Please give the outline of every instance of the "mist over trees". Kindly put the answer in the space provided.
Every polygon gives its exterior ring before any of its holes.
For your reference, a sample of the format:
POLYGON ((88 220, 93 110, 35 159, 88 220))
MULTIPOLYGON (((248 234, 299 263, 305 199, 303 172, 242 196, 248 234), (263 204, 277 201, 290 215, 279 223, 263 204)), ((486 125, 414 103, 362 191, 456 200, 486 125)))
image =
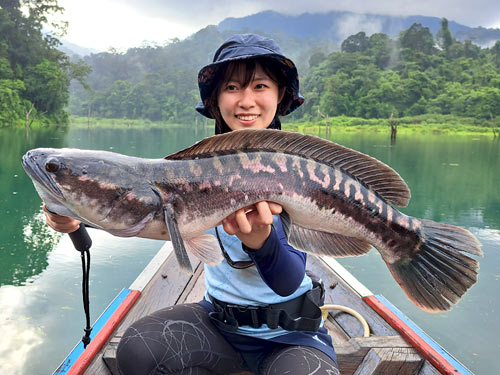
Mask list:
POLYGON ((416 23, 408 29, 401 32, 397 40, 391 40, 384 34, 374 34, 369 37, 362 32, 349 37, 341 44, 342 52, 335 52, 326 57, 320 64, 312 68, 303 79, 303 90, 306 97, 305 108, 300 110, 299 118, 314 118, 317 111, 330 116, 342 115, 369 118, 388 118, 392 113, 397 116, 408 116, 428 113, 439 114, 450 114, 478 118, 489 118, 500 115, 500 41, 492 49, 482 49, 469 41, 459 42, 454 39, 449 32, 446 19, 443 19, 442 28, 438 33, 437 42, 428 28, 416 23))
MULTIPOLYGON (((349 36, 341 43, 340 51, 331 52, 335 47, 322 41, 306 44, 300 40, 271 35, 281 44, 283 51, 298 64, 302 90, 307 102, 289 117, 296 120, 317 120, 324 116, 344 115, 366 118, 387 118, 392 114, 396 116, 409 116, 429 113, 454 115, 488 119, 500 115, 500 41, 489 49, 480 47, 468 41, 460 42, 453 37, 448 27, 448 21, 444 18, 435 38, 428 28, 414 23, 409 29, 401 31, 398 38, 392 39, 387 34, 377 33, 369 36, 362 32, 349 36)), ((152 46, 129 50, 123 54, 109 52, 89 56, 84 59, 94 69, 88 80, 95 91, 91 92, 78 88, 73 93, 69 109, 77 115, 113 118, 141 118, 153 121, 181 122, 194 121, 199 117, 193 109, 199 99, 196 81, 198 69, 210 62, 214 51, 233 31, 220 32, 216 27, 207 27, 184 41, 175 40, 162 47, 152 46)))

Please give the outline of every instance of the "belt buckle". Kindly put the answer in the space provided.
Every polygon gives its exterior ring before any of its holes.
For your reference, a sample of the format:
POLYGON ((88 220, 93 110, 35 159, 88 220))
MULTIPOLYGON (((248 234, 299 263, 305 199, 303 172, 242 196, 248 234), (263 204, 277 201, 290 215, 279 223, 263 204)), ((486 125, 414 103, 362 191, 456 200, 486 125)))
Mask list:
POLYGON ((254 328, 258 328, 264 323, 260 321, 259 312, 260 308, 264 306, 254 306, 250 305, 246 306, 230 304, 228 304, 227 307, 232 310, 234 315, 234 312, 245 314, 249 314, 249 318, 250 318, 248 323, 254 328))

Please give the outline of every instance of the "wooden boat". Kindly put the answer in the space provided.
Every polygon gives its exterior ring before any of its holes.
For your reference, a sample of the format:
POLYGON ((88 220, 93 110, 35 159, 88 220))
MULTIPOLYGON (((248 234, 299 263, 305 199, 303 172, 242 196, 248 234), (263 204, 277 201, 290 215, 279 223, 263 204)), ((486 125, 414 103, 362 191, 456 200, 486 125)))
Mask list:
MULTIPOLYGON (((469 370, 449 354, 382 296, 374 295, 333 258, 317 258, 309 255, 307 268, 322 279, 325 285, 326 295, 325 304, 343 305, 358 312, 368 323, 370 334, 364 337, 364 329, 359 320, 352 315, 338 310, 330 310, 325 324, 333 339, 341 374, 371 375, 378 374, 416 374, 423 375, 446 374, 472 374, 469 370)), ((141 317, 160 309, 172 305, 199 301, 203 298, 204 290, 203 265, 191 259, 196 271, 190 276, 179 270, 170 242, 167 242, 131 286, 120 293, 94 324, 89 346, 84 351, 82 342, 78 344, 54 373, 58 375, 92 374, 97 375, 118 374, 115 355, 117 346, 122 334, 130 324, 141 317)))

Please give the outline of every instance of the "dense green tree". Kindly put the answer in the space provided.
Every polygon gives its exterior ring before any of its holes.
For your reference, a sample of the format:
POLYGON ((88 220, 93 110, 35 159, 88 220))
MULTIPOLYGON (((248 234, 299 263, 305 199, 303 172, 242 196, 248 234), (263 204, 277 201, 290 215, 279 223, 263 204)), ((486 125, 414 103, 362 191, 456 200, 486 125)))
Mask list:
POLYGON ((58 36, 64 35, 67 26, 66 22, 50 23, 52 32, 46 32, 45 27, 49 22, 49 15, 63 12, 57 0, 3 0, 0 7, 0 72, 2 103, 0 107, 0 127, 14 124, 29 114, 32 118, 36 114, 38 118, 56 123, 65 122, 67 117, 64 109, 68 101, 68 89, 70 80, 75 79, 83 83, 85 75, 89 73, 89 67, 79 62, 70 62, 68 57, 56 48, 60 45, 58 36))
POLYGON ((35 66, 30 66, 25 69, 24 78, 26 89, 25 94, 25 98, 35 105, 36 110, 46 113, 56 113, 62 110, 66 103, 68 98, 68 75, 54 62, 45 59, 35 66))
POLYGON ((341 52, 363 52, 367 50, 370 46, 369 39, 366 35, 362 30, 361 32, 350 36, 342 42, 341 47, 341 52))
POLYGON ((310 59, 309 60, 309 67, 313 67, 318 66, 321 62, 325 60, 326 56, 324 52, 322 51, 318 51, 311 55, 310 59))
POLYGON ((447 52, 448 52, 450 48, 455 41, 449 29, 448 22, 447 18, 443 18, 441 22, 441 29, 437 32, 436 39, 438 46, 447 52))
POLYGON ((16 121, 20 121, 22 119, 24 110, 23 104, 22 93, 24 90, 24 85, 22 81, 16 80, 0 79, 0 126, 6 126, 13 125, 16 121))
POLYGON ((497 68, 500 68, 500 41, 496 41, 495 45, 492 48, 493 56, 495 64, 497 68))
POLYGON ((374 63, 381 69, 385 69, 391 65, 391 59, 396 59, 397 52, 396 47, 391 39, 385 34, 381 33, 377 33, 371 35, 369 39, 369 44, 368 55, 374 59, 374 63))
MULTIPOLYGON (((383 34, 374 34, 368 38, 369 46, 362 52, 340 52, 331 54, 318 65, 312 68, 303 80, 303 90, 306 98, 313 102, 304 104, 304 116, 314 116, 317 111, 323 115, 336 115, 359 116, 367 118, 389 117, 391 113, 397 116, 437 113, 486 118, 497 116, 498 92, 500 81, 500 71, 495 63, 495 49, 486 50, 472 44, 468 41, 462 43, 454 40, 448 45, 448 50, 434 48, 432 35, 429 30, 418 25, 414 25, 400 34, 399 45, 383 34)), ((359 33, 348 40, 355 40, 360 37, 359 33)), ((443 21, 443 29, 447 26, 443 21)))
POLYGON ((405 30, 400 33, 399 40, 400 44, 403 49, 407 49, 411 51, 424 53, 425 54, 430 54, 435 52, 434 41, 433 36, 428 27, 423 27, 421 24, 415 23, 407 30, 405 30))
POLYGON ((500 89, 491 87, 481 87, 476 90, 468 91, 464 101, 465 106, 464 111, 467 116, 479 118, 489 118, 500 115, 500 89))
MULTIPOLYGON (((460 42, 446 37, 447 23, 443 18, 441 31, 436 38, 441 48, 436 48, 434 38, 429 29, 417 24, 402 32, 396 41, 381 33, 368 36, 362 31, 345 39, 341 52, 329 52, 328 48, 320 48, 316 45, 304 47, 304 41, 276 36, 284 51, 300 66, 308 66, 308 72, 301 71, 301 92, 306 98, 305 103, 288 118, 314 120, 339 115, 381 118, 429 113, 451 114, 459 116, 471 116, 482 119, 497 116, 498 94, 500 87, 500 43, 489 49, 481 48, 470 41, 460 42), (298 58, 288 52, 296 51, 298 58)), ((160 46, 145 46, 120 53, 111 51, 86 57, 86 61, 94 69, 87 80, 94 91, 88 91, 78 88, 77 95, 73 95, 70 108, 75 114, 122 118, 149 119, 153 121, 186 122, 200 119, 193 109, 199 99, 195 77, 200 67, 211 61, 213 50, 228 36, 214 27, 208 27, 183 41, 175 40, 160 46)))

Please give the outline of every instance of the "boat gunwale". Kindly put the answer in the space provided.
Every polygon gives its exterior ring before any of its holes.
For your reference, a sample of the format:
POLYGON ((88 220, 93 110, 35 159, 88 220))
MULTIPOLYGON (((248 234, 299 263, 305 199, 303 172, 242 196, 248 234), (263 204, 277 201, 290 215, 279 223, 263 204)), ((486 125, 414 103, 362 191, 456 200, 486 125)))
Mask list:
MULTIPOLYGON (((347 293, 352 292, 374 315, 369 318, 383 321, 389 328, 382 329, 383 334, 375 334, 372 338, 377 336, 390 338, 395 336, 390 332, 395 332, 397 336, 402 337, 412 348, 416 349, 425 360, 436 370, 443 374, 456 374, 473 375, 471 372, 436 342, 426 335, 432 342, 423 348, 416 347, 418 339, 411 339, 412 335, 419 337, 419 333, 423 331, 400 311, 401 316, 397 316, 403 324, 390 324, 393 318, 373 307, 374 299, 385 306, 385 300, 391 306, 394 306, 381 295, 375 295, 333 257, 309 257, 308 262, 314 263, 318 262, 336 277, 345 284, 349 291, 343 291, 347 293), (406 324, 404 317, 412 324, 406 324), (412 329, 412 325, 418 329, 416 331, 412 329), (434 350, 429 351, 429 347, 434 350)), ((144 292, 164 265, 172 258, 173 249, 171 242, 167 241, 130 286, 129 290, 136 292, 138 297, 134 300, 135 306, 129 306, 132 308, 137 306, 144 292)), ((204 271, 199 261, 194 272, 187 281, 175 300, 175 304, 188 302, 191 293, 199 283, 199 277, 204 271)), ((127 319, 125 314, 107 336, 102 338, 102 349, 95 354, 94 358, 89 360, 87 366, 102 357, 106 343, 112 341, 117 332, 127 319)), ((343 319, 347 319, 346 314, 330 312, 329 316, 336 321, 343 319)), ((71 368, 66 372, 53 372, 58 375, 65 374, 71 375, 84 373, 85 369, 75 372, 71 372, 71 368)), ((346 335, 355 343, 356 339, 351 337, 347 331, 346 335)), ((102 372, 92 372, 92 374, 102 374, 102 372)), ((316 263, 314 267, 320 267, 316 263)), ((168 275, 160 275, 170 278, 168 275)))

